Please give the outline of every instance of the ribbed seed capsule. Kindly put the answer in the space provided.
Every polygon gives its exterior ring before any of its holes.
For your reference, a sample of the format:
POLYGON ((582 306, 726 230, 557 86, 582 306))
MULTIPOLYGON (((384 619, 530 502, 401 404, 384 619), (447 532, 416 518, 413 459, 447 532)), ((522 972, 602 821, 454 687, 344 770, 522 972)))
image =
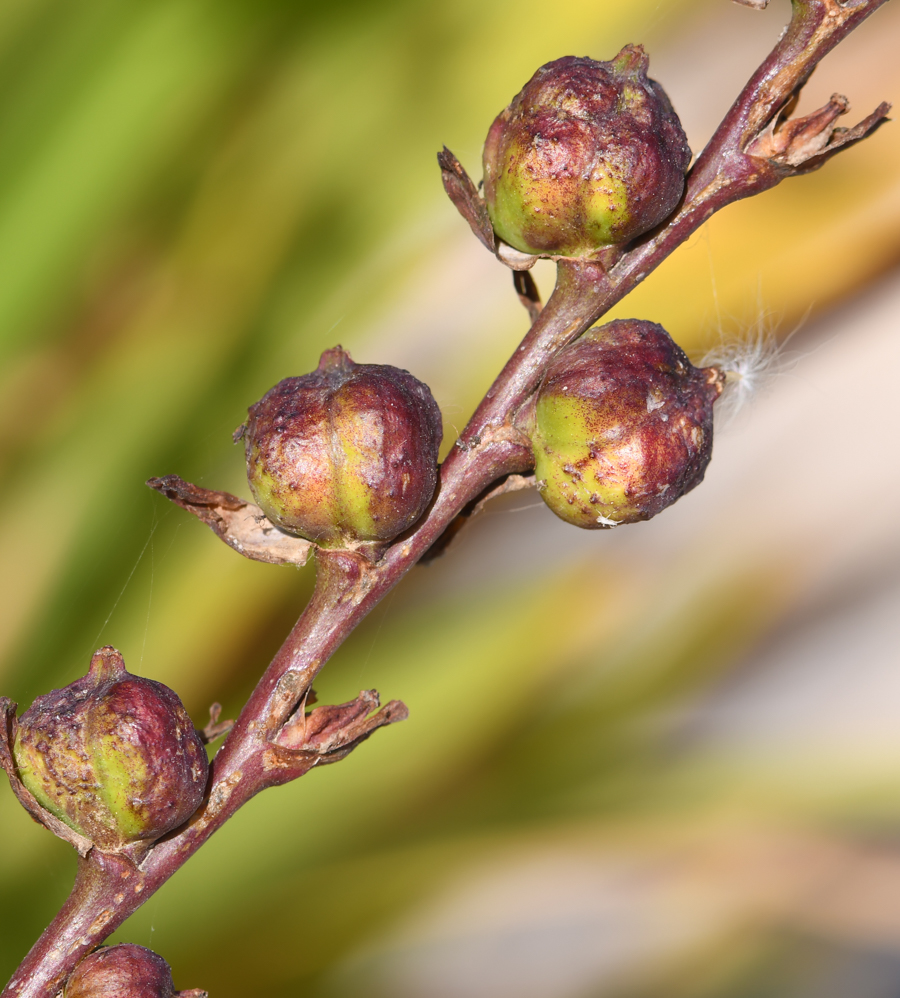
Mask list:
POLYGON ((527 254, 589 258, 603 247, 627 242, 662 222, 677 207, 691 155, 681 124, 661 86, 647 77, 648 58, 640 46, 626 46, 611 63, 569 56, 542 66, 507 108, 494 121, 484 146, 484 197, 496 235, 513 247, 527 254))
POLYGON ((118 852, 135 843, 153 841, 189 819, 203 800, 208 774, 207 754, 178 696, 162 683, 128 674, 121 655, 109 645, 94 654, 88 675, 64 688, 39 697, 19 719, 13 754, 21 781, 44 808, 106 852, 118 852))
POLYGON ((170 968, 164 959, 145 947, 133 944, 121 944, 111 947, 103 947, 88 955, 77 967, 65 985, 62 998, 207 998, 207 992, 199 990, 175 992, 170 968))
POLYGON ((557 355, 547 370, 530 412, 524 417, 534 448, 538 486, 545 503, 561 518, 580 527, 596 529, 649 519, 701 482, 712 453, 713 404, 721 392, 725 376, 716 368, 696 369, 662 327, 652 322, 621 319, 591 330, 557 355))
POLYGON ((353 547, 362 544, 383 544, 413 525, 424 512, 436 488, 438 450, 442 435, 440 411, 428 387, 403 370, 385 365, 357 365, 340 346, 324 353, 315 372, 281 381, 250 409, 244 433, 248 478, 252 493, 267 516, 283 530, 301 535, 323 547, 353 547))

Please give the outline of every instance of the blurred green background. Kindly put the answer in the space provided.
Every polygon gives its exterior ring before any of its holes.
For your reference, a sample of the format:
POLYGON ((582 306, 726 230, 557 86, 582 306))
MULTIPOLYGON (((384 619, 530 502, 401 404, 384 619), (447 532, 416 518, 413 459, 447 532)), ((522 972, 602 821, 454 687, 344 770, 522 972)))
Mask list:
MULTIPOLYGON (((678 998, 895 998, 900 992, 900 659, 896 433, 900 232, 900 130, 891 124, 822 170, 718 215, 615 312, 660 321, 695 358, 719 341, 796 332, 767 391, 720 432, 707 483, 653 523, 589 534, 563 526, 528 492, 498 502, 442 561, 415 570, 341 650, 316 684, 321 702, 340 702, 371 686, 410 705, 411 720, 376 736, 345 761, 256 799, 114 937, 153 947, 172 964, 177 987, 206 987, 215 998, 250 995, 535 998, 674 995, 678 998)), ((21 703, 83 675, 94 647, 116 644, 132 671, 172 685, 200 725, 214 699, 233 717, 309 595, 313 573, 246 562, 142 483, 162 473, 246 495, 241 452, 230 440, 247 407, 280 378, 312 369, 321 350, 340 341, 358 360, 403 366, 431 385, 444 413, 446 447, 527 327, 507 271, 483 250, 443 196, 434 154, 445 142, 476 177, 486 128, 539 64, 567 53, 608 59, 626 42, 644 42, 697 151, 787 19, 783 0, 761 13, 718 0, 575 0, 554 9, 533 0, 311 4, 300 0, 5 0, 0 22, 0 691, 21 703)), ((75 866, 71 850, 32 823, 4 787, 0 796, 0 979, 6 980, 66 895, 75 866)), ((845 91, 855 120, 900 91, 895 46, 900 17, 890 4, 826 61, 803 96, 802 114, 845 91)), ((540 264, 537 281, 549 293, 553 269, 540 264)))

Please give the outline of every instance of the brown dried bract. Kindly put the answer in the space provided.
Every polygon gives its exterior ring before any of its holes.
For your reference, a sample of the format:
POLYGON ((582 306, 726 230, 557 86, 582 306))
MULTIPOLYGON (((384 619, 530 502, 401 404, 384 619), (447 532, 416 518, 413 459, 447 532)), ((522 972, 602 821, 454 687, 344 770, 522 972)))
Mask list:
POLYGON ((493 229, 486 206, 475 185, 455 155, 445 146, 437 156, 442 175, 443 186, 451 201, 469 224, 473 232, 488 250, 495 253, 496 247, 493 229))
POLYGON ((874 112, 850 129, 836 127, 836 120, 849 111, 849 100, 841 94, 833 94, 827 104, 808 115, 798 118, 783 120, 796 100, 792 101, 746 149, 749 155, 792 168, 797 172, 807 172, 820 166, 838 150, 866 136, 883 123, 891 108, 890 103, 882 102, 874 112))
POLYGON ((338 761, 380 727, 407 719, 409 709, 400 701, 391 701, 379 710, 380 700, 377 690, 362 691, 355 700, 343 704, 318 706, 307 714, 303 705, 297 715, 283 727, 275 743, 282 748, 315 755, 319 764, 338 761))
POLYGON ((305 565, 313 545, 307 540, 286 534, 273 524, 258 506, 227 493, 204 489, 186 482, 176 475, 148 479, 146 484, 206 523, 221 540, 247 558, 272 564, 305 565))

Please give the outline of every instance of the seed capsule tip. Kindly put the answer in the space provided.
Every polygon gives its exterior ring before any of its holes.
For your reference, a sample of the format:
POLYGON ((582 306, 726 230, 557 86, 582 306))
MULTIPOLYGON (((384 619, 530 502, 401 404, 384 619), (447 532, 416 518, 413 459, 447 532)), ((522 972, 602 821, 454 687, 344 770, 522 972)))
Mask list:
POLYGON ((91 660, 89 674, 96 683, 115 681, 123 679, 128 673, 121 653, 112 646, 105 646, 94 653, 91 660))
POLYGON ((649 67, 649 57, 642 45, 626 44, 612 61, 613 65, 622 72, 645 76, 649 67))
POLYGON ((350 372, 357 366, 353 361, 349 353, 344 350, 342 346, 338 345, 325 351, 321 354, 318 366, 318 370, 322 372, 334 372, 343 371, 350 372))

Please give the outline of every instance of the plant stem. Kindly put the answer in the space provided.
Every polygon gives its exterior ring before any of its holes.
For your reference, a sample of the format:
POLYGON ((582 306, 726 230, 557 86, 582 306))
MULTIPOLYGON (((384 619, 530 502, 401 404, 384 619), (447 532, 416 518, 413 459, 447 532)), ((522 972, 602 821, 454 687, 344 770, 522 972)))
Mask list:
MULTIPOLYGON (((287 773, 267 769, 266 749, 271 734, 278 729, 308 689, 314 675, 359 619, 352 611, 366 587, 362 558, 352 553, 320 551, 317 557, 316 585, 311 599, 243 709, 226 741, 211 763, 207 798, 188 823, 156 843, 138 867, 123 859, 93 850, 79 864, 75 885, 62 910, 34 946, 2 994, 2 998, 51 998, 78 962, 144 903, 239 807, 261 790, 301 774, 295 770, 287 773)), ((315 765, 311 759, 304 771, 315 765)))
POLYGON ((132 864, 120 857, 108 856, 92 851, 87 858, 79 857, 75 883, 68 898, 54 919, 17 970, 2 995, 56 995, 62 983, 80 959, 112 931, 115 914, 127 895, 133 894, 138 878, 132 864))

